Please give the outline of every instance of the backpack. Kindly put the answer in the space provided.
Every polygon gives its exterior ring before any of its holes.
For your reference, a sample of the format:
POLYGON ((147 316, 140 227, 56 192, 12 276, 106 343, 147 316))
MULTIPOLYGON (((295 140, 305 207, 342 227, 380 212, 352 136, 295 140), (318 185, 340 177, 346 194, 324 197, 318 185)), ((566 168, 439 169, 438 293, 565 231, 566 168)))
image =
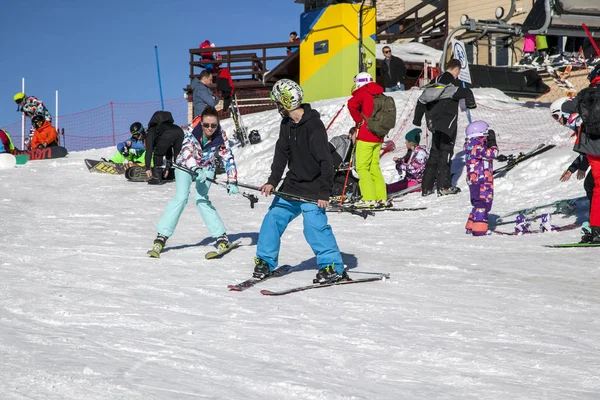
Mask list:
POLYGON ((600 90, 595 88, 589 88, 584 90, 578 95, 577 110, 582 120, 584 128, 584 132, 589 135, 600 135, 600 90))
POLYGON ((374 107, 370 117, 366 118, 364 114, 361 113, 367 124, 368 129, 379 138, 384 138, 395 125, 396 123, 396 106, 393 98, 382 94, 374 96, 374 107))

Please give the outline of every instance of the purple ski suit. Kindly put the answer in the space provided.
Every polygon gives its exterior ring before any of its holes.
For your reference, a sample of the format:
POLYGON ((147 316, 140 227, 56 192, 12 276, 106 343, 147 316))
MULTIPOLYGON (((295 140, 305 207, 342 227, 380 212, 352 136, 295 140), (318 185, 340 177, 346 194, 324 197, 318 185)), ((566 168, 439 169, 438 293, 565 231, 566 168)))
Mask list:
POLYGON ((487 234, 488 228, 488 214, 491 209, 493 200, 493 160, 498 156, 499 152, 497 146, 487 147, 487 140, 484 136, 466 139, 464 147, 466 158, 467 183, 469 186, 471 203, 473 207, 468 219, 466 226, 466 233, 476 236, 482 236, 487 234))

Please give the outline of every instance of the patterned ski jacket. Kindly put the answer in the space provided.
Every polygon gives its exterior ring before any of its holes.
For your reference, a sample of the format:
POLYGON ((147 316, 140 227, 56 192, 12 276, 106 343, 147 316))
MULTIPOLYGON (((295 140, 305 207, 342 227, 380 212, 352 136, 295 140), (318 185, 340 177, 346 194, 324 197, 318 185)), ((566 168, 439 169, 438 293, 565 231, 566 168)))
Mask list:
POLYGON ((227 183, 237 183, 237 170, 235 160, 225 133, 219 126, 207 143, 206 141, 204 148, 196 137, 197 135, 202 141, 201 132, 201 126, 199 123, 196 130, 192 129, 191 125, 185 131, 184 138, 181 150, 175 161, 177 164, 191 169, 197 167, 205 169, 216 170, 216 160, 217 152, 221 159, 227 175, 227 183))
POLYGON ((396 169, 401 176, 404 175, 407 179, 414 180, 421 183, 423 176, 428 157, 428 153, 426 149, 420 146, 416 146, 414 150, 408 152, 406 156, 399 160, 396 164, 396 169))
POLYGON ((21 110, 25 115, 26 117, 31 118, 38 114, 43 115, 46 121, 51 122, 52 118, 50 113, 44 104, 34 96, 30 96, 25 99, 25 102, 21 109, 21 110))
POLYGON ((2 129, 0 129, 0 153, 9 153, 16 149, 15 148, 15 147, 8 132, 2 129))
POLYGON ((499 155, 499 150, 497 146, 489 147, 488 148, 486 139, 481 137, 474 138, 466 139, 464 147, 466 158, 467 183, 470 185, 493 182, 493 160, 499 155))

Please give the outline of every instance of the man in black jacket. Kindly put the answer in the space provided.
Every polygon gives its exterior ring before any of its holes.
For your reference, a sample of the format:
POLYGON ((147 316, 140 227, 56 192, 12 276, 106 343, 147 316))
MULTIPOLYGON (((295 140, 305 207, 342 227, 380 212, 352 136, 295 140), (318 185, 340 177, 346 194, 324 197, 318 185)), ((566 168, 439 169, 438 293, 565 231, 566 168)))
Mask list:
POLYGON ((452 186, 451 173, 451 160, 453 155, 457 132, 458 107, 460 99, 465 99, 467 108, 476 108, 475 100, 472 91, 467 88, 463 88, 457 78, 461 68, 460 60, 452 59, 446 64, 446 71, 436 81, 422 93, 416 106, 413 124, 417 126, 421 125, 423 115, 425 115, 428 127, 432 134, 432 141, 429 158, 426 165, 422 182, 422 196, 433 194, 433 186, 437 183, 438 195, 456 194, 460 192, 459 188, 452 186))
POLYGON ((280 113, 283 118, 271 168, 271 174, 266 183, 259 190, 268 197, 279 183, 286 168, 288 172, 279 190, 289 196, 275 197, 262 223, 258 240, 255 261, 254 277, 260 279, 267 277, 277 268, 281 240, 281 236, 291 221, 302 214, 304 227, 304 236, 314 252, 319 269, 315 281, 321 283, 332 282, 344 279, 345 273, 340 251, 325 212, 328 205, 333 183, 334 172, 326 130, 318 112, 308 104, 302 104, 303 91, 297 83, 288 79, 283 79, 276 82, 271 93, 271 99, 276 102, 280 113))
POLYGON ((149 184, 162 184, 162 178, 167 178, 170 168, 170 166, 174 161, 181 150, 184 136, 183 130, 175 124, 171 113, 167 111, 157 111, 153 115, 148 125, 146 141, 145 167, 147 177, 150 179, 149 184), (167 160, 164 175, 160 173, 159 169, 163 164, 165 156, 167 160))
POLYGON ((405 88, 403 83, 406 73, 406 68, 403 60, 398 57, 392 55, 391 48, 388 46, 384 46, 382 50, 385 58, 380 68, 384 83, 385 92, 403 91, 405 88))

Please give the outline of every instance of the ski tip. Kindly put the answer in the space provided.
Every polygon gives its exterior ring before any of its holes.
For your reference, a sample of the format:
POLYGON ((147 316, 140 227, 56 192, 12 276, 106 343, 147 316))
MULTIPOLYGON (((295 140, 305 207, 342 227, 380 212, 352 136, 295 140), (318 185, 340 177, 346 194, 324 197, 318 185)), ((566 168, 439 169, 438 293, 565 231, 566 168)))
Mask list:
POLYGON ((274 292, 273 292, 269 290, 264 289, 259 292, 263 295, 274 295, 274 292))

